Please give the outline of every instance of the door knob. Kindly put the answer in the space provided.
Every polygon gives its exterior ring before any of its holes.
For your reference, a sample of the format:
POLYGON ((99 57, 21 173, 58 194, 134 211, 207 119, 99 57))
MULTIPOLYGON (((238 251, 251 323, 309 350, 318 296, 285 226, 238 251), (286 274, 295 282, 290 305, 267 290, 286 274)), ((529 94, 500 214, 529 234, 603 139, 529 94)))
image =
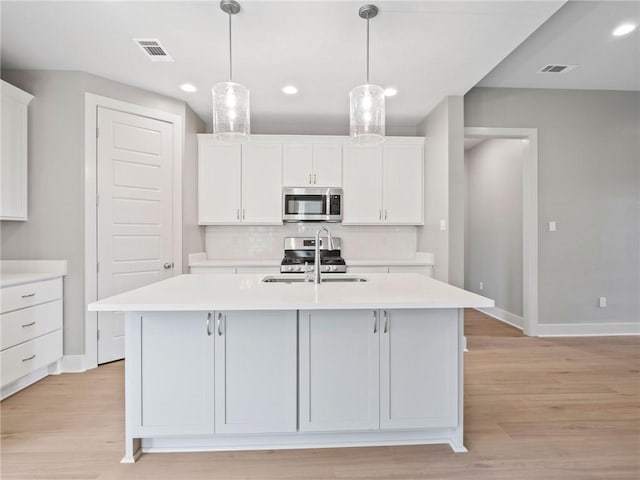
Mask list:
POLYGON ((172 269, 174 267, 174 263, 172 262, 167 262, 163 264, 163 268, 166 269, 172 269))

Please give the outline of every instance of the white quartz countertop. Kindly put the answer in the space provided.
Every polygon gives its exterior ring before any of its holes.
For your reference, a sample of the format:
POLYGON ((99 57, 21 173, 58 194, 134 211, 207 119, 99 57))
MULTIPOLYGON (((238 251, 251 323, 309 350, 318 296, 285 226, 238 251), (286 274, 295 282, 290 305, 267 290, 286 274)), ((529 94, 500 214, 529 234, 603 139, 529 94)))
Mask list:
POLYGON ((367 278, 366 282, 334 282, 317 285, 310 283, 265 283, 260 281, 266 275, 250 274, 226 274, 188 275, 178 276, 89 304, 89 311, 192 311, 215 310, 292 310, 315 309, 446 308, 493 307, 495 302, 489 299, 419 274, 367 274, 356 276, 367 278))
POLYGON ((55 272, 43 272, 39 273, 4 273, 0 274, 0 288, 2 288, 30 283, 58 278, 64 275, 55 272))
POLYGON ((67 260, 2 260, 0 263, 0 288, 8 287, 59 278, 67 274, 67 260))

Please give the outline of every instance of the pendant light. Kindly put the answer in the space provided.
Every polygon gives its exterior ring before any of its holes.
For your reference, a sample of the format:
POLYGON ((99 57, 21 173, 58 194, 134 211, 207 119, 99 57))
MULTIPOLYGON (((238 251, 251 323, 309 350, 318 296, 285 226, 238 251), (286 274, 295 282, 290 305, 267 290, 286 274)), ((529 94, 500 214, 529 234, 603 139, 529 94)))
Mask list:
POLYGON ((212 89, 213 103, 213 132, 216 139, 226 143, 243 143, 249 141, 250 129, 250 93, 246 86, 233 82, 232 71, 232 38, 231 34, 232 16, 240 12, 240 4, 235 0, 221 0, 220 5, 221 10, 229 16, 229 81, 215 84, 212 89))
POLYGON ((359 16, 367 21, 366 71, 366 83, 355 87, 350 92, 350 135, 352 143, 363 145, 376 145, 384 142, 385 130, 385 102, 384 89, 377 85, 370 84, 369 79, 369 27, 370 19, 375 17, 378 13, 378 8, 374 5, 364 5, 359 10, 359 16))

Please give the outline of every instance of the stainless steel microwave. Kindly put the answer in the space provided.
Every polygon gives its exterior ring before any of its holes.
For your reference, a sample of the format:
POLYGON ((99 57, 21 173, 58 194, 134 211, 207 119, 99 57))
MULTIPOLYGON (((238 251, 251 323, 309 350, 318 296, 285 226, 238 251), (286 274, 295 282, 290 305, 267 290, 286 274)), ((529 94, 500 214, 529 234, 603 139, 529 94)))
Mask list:
POLYGON ((321 222, 341 222, 343 215, 342 206, 343 193, 341 188, 312 188, 303 187, 299 188, 283 188, 283 221, 288 222, 303 222, 312 221, 321 222))

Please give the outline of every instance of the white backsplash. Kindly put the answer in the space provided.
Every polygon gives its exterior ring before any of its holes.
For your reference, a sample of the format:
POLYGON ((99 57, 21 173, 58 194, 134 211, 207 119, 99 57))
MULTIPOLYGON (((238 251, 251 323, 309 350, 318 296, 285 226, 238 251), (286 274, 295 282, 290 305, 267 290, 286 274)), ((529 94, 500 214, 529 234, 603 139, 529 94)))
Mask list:
MULTIPOLYGON (((280 259, 283 255, 283 238, 291 236, 313 236, 322 224, 314 223, 290 223, 280 226, 206 226, 206 250, 208 258, 218 260, 252 259, 280 259)), ((325 224, 333 235, 342 238, 342 255, 347 259, 412 259, 416 256, 417 244, 416 226, 346 226, 339 224, 325 224)))

